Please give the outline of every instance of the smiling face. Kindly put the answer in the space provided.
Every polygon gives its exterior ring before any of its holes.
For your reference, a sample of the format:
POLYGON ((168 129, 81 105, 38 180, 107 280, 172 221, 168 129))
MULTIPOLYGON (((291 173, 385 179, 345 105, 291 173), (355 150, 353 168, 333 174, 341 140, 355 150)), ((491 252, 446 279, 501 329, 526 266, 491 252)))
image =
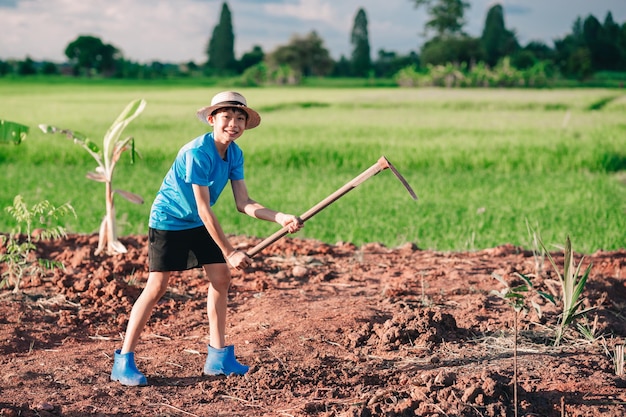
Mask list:
POLYGON ((237 108, 222 108, 207 117, 208 122, 213 127, 214 139, 217 142, 226 145, 226 146, 240 137, 243 133, 246 127, 247 115, 244 111, 237 108))

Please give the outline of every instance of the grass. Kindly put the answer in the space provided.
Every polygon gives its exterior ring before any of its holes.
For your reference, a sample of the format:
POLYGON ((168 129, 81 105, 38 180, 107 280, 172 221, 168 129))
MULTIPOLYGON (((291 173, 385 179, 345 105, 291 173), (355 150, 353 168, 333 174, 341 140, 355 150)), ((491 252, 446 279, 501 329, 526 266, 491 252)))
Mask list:
MULTIPOLYGON (((246 155, 246 181, 252 197, 273 208, 300 215, 374 163, 382 154, 388 157, 421 197, 415 203, 389 171, 382 171, 308 221, 298 236, 328 242, 349 241, 358 245, 375 241, 393 247, 409 241, 424 249, 449 250, 474 250, 510 243, 530 248, 526 221, 538 226, 546 243, 561 242, 567 234, 578 245, 574 250, 585 253, 626 247, 626 193, 624 178, 626 167, 626 95, 619 90, 599 89, 530 90, 447 90, 433 89, 291 87, 242 89, 248 100, 263 116, 262 125, 238 140, 246 155)), ((139 194, 147 203, 138 207, 116 198, 116 208, 121 234, 146 233, 149 206, 179 147, 206 130, 195 118, 194 111, 209 102, 214 93, 224 88, 212 85, 132 83, 54 84, 0 80, 0 118, 32 126, 30 135, 21 146, 0 146, 0 162, 5 184, 0 191, 0 208, 9 205, 18 192, 29 201, 48 200, 57 205, 70 201, 79 217, 66 225, 69 232, 95 233, 104 213, 102 186, 83 177, 94 165, 87 154, 61 137, 45 136, 34 128, 40 122, 81 131, 97 141, 126 104, 137 97, 147 99, 147 109, 124 132, 136 138, 136 147, 143 157, 133 166, 122 160, 116 169, 115 186, 139 194)), ((228 189, 214 208, 228 233, 265 237, 277 230, 278 226, 236 214, 228 189)), ((14 225, 4 211, 0 215, 0 231, 8 231, 14 225)))

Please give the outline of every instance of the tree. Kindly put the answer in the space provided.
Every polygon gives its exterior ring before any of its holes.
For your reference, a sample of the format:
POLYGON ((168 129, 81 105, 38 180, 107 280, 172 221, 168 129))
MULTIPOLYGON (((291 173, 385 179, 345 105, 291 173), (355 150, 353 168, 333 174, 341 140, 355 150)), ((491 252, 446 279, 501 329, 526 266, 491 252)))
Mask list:
POLYGON ((626 70, 626 23, 621 27, 613 21, 612 13, 608 12, 603 24, 594 15, 588 15, 584 20, 578 16, 572 27, 572 33, 561 39, 554 40, 555 50, 555 63, 565 76, 573 76, 579 79, 584 79, 601 70, 626 70))
POLYGON ((12 68, 9 62, 7 62, 0 60, 0 76, 3 76, 8 74, 12 72, 12 68))
POLYGON ((323 41, 314 30, 307 35, 303 37, 296 35, 292 37, 288 45, 280 46, 268 56, 268 62, 270 66, 276 68, 285 65, 291 68, 301 76, 325 76, 331 73, 333 68, 333 61, 328 51, 323 45, 323 41))
MULTIPOLYGON (((618 36, 618 45, 622 53, 622 58, 621 67, 622 69, 626 69, 626 22, 624 22, 621 27, 618 36)), ((0 68, 0 75, 2 71, 0 68)))
POLYGON ((603 55, 605 48, 605 43, 603 37, 603 29, 601 24, 595 16, 590 15, 583 21, 583 37, 585 45, 590 52, 591 64, 591 70, 604 69, 604 59, 603 55))
POLYGON ((543 42, 539 41, 531 41, 525 46, 519 49, 511 55, 511 63, 515 68, 523 70, 531 68, 539 62, 544 62, 546 65, 548 60, 550 63, 549 67, 552 67, 555 55, 553 50, 543 42))
POLYGON ((585 47, 580 47, 572 52, 568 58, 566 64, 566 74, 572 75, 581 81, 591 76, 593 72, 591 51, 585 47))
POLYGON ((99 65, 97 68, 101 74, 110 76, 114 74, 116 70, 116 64, 121 57, 121 55, 117 48, 109 44, 104 44, 100 52, 99 59, 98 58, 99 65))
POLYGON ((18 64, 18 68, 17 73, 20 75, 33 75, 37 74, 37 70, 34 62, 30 57, 26 57, 25 61, 20 61, 18 64))
POLYGON ((208 57, 207 68, 219 74, 226 74, 237 71, 237 64, 234 53, 234 36, 231 15, 228 5, 224 1, 222 8, 219 22, 214 29, 207 50, 208 57))
POLYGON ((600 32, 600 44, 599 51, 593 51, 597 56, 596 61, 597 59, 600 69, 613 70, 620 69, 620 65, 624 51, 621 50, 619 43, 619 35, 620 29, 619 25, 614 22, 611 12, 608 12, 606 16, 600 32))
POLYGON ((572 26, 572 33, 567 35, 562 39, 555 39, 554 43, 555 49, 555 64, 564 75, 568 76, 573 75, 582 78, 588 73, 591 67, 591 62, 586 63, 582 61, 591 57, 586 46, 585 40, 583 36, 583 25, 582 20, 579 16, 572 26), (576 60, 570 59, 576 52, 576 60))
POLYGON ((523 50, 530 52, 539 60, 554 60, 554 50, 547 45, 541 41, 531 41, 523 47, 523 50))
POLYGON ((355 76, 363 77, 368 75, 372 65, 371 59, 367 25, 368 25, 366 13, 363 8, 360 8, 357 13, 354 22, 351 35, 351 43, 353 47, 351 65, 352 63, 352 71, 355 76))
POLYGON ((512 55, 520 47, 514 33, 506 29, 504 19, 504 11, 502 5, 496 4, 489 9, 482 34, 481 41, 483 47, 485 51, 485 59, 487 64, 491 66, 495 66, 501 58, 512 55))
POLYGON ((55 63, 47 61, 43 61, 45 62, 42 62, 41 73, 45 75, 55 75, 59 73, 59 69, 57 65, 55 63))
POLYGON ((420 68, 420 58, 416 52, 412 51, 407 55, 399 55, 394 51, 386 51, 381 48, 378 52, 378 56, 374 63, 374 69, 376 77, 391 77, 403 68, 409 67, 420 68))
POLYGON ((608 39, 615 39, 615 40, 619 39, 620 33, 620 26, 614 20, 611 12, 609 11, 606 16, 603 24, 603 28, 606 35, 608 39))
POLYGON ((431 17, 425 26, 425 33, 430 29, 435 30, 436 36, 440 37, 462 33, 462 29, 465 24, 464 14, 466 9, 470 6, 468 2, 461 0, 412 0, 416 8, 423 6, 427 7, 427 12, 431 17))
POLYGON ((255 45, 252 50, 243 54, 239 62, 239 72, 242 73, 248 68, 260 63, 264 60, 265 54, 262 49, 260 45, 255 45))
POLYGON ((98 73, 114 72, 115 68, 115 62, 122 58, 120 51, 115 47, 109 44, 104 44, 101 39, 93 36, 84 36, 79 37, 68 45, 65 50, 65 56, 72 62, 79 72, 82 70, 86 75, 90 75, 94 71, 98 73))
POLYGON ((469 66, 473 64, 484 60, 484 53, 480 43, 480 39, 464 35, 455 37, 437 37, 425 43, 421 51, 420 58, 423 64, 439 65, 447 63, 465 64, 469 66))
POLYGON ((334 63, 332 75, 338 77, 348 77, 352 75, 352 66, 350 60, 342 54, 339 60, 334 63))

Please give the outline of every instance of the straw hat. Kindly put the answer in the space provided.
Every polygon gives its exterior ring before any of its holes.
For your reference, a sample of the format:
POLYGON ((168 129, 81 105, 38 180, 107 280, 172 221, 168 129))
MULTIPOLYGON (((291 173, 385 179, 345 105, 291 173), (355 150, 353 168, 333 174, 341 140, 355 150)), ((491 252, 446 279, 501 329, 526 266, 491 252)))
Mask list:
POLYGON ((247 114, 246 130, 257 127, 261 121, 260 115, 254 110, 248 107, 245 97, 238 92, 230 91, 225 91, 217 94, 212 98, 210 106, 203 107, 197 111, 197 116, 200 121, 208 124, 207 118, 216 110, 226 107, 232 107, 239 108, 247 114))

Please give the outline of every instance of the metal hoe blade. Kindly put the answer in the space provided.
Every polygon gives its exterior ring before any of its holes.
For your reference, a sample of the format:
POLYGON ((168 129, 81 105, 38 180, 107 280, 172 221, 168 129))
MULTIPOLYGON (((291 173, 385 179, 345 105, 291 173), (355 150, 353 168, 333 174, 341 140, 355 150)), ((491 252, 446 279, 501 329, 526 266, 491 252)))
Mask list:
POLYGON ((414 200, 417 200, 418 198, 416 194, 408 183, 405 179, 391 163, 386 157, 382 156, 379 160, 379 164, 382 164, 387 166, 400 181, 402 183, 409 193, 414 200))
MULTIPOLYGON (((389 161, 386 157, 382 156, 376 163, 317 204, 299 217, 303 223, 344 195, 361 184, 361 183, 385 169, 389 168, 405 187, 413 199, 417 201, 417 196, 406 180, 389 161)), ((252 257, 268 246, 287 234, 288 232, 288 227, 283 227, 272 235, 261 242, 247 252, 248 257, 252 257)))

